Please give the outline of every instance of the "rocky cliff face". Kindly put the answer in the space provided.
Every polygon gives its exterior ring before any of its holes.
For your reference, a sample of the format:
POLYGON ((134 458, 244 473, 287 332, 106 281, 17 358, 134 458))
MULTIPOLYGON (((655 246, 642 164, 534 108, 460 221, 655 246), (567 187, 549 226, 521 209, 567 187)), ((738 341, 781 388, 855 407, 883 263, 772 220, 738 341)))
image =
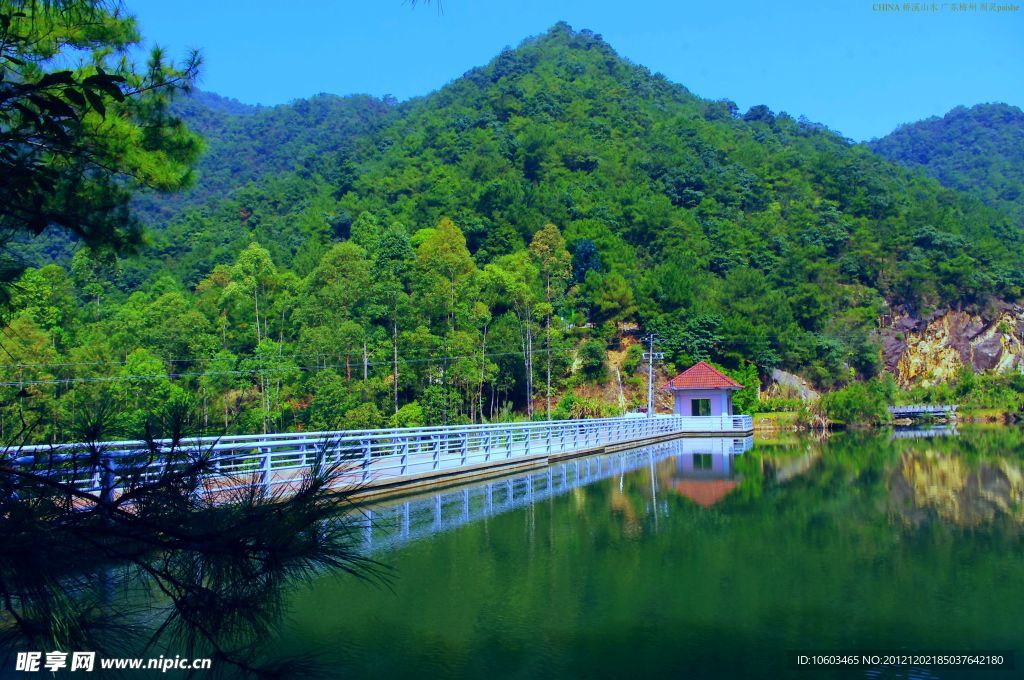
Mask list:
POLYGON ((905 386, 915 384, 931 385, 952 379, 962 366, 969 365, 977 371, 1017 369, 1024 371, 1024 307, 1014 305, 1005 307, 989 318, 960 311, 941 311, 923 319, 907 316, 897 317, 884 333, 883 354, 887 368, 896 375, 900 384, 905 386))

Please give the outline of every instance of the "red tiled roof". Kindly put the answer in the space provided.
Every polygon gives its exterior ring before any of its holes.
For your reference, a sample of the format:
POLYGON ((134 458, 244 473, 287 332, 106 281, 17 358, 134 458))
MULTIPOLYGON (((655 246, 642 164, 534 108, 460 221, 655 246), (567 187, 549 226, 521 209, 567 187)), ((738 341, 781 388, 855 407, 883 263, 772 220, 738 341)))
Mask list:
POLYGON ((743 386, 736 381, 722 373, 704 361, 701 361, 670 380, 665 386, 668 389, 678 390, 683 389, 719 389, 723 388, 736 389, 742 389, 743 386))
POLYGON ((702 507, 708 508, 718 503, 739 484, 733 480, 681 480, 674 483, 674 487, 677 492, 689 498, 702 507))

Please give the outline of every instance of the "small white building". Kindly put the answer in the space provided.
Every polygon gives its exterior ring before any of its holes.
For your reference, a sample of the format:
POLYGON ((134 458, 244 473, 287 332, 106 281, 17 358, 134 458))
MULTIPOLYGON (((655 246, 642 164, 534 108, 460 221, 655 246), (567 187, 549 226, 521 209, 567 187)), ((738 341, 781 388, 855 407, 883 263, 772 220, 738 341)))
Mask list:
POLYGON ((714 416, 733 415, 732 393, 743 388, 742 385, 702 360, 673 378, 664 387, 673 392, 675 401, 674 414, 682 416, 714 416))

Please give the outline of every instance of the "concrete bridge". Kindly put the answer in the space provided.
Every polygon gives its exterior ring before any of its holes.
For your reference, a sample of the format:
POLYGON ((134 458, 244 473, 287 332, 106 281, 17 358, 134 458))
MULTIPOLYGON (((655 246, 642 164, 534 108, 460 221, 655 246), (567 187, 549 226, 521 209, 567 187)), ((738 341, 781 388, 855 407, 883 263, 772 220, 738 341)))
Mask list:
POLYGON ((412 428, 187 438, 180 441, 121 441, 25 447, 7 455, 10 463, 38 473, 57 476, 84 492, 110 499, 125 487, 155 481, 169 470, 186 468, 199 460, 207 460, 214 470, 202 482, 206 493, 223 493, 256 485, 285 492, 298 486, 313 465, 337 465, 340 471, 334 481, 338 488, 357 487, 363 497, 446 482, 451 479, 485 476, 547 465, 558 460, 597 453, 607 453, 682 437, 744 437, 754 430, 751 416, 680 416, 672 415, 412 428))

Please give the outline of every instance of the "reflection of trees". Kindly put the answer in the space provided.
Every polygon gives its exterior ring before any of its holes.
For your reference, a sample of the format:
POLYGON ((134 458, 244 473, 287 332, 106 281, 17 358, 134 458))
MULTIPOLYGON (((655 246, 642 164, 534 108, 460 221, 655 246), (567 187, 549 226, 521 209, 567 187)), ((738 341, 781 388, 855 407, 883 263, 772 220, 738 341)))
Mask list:
MULTIPOLYGON (((355 520, 348 514, 350 494, 331 491, 341 471, 318 452, 309 472, 284 494, 251 481, 220 477, 223 489, 214 494, 202 493, 204 477, 217 474, 210 450, 190 450, 174 437, 168 445, 148 438, 144 454, 135 463, 118 462, 116 490, 96 495, 80 491, 51 469, 11 465, 12 451, 0 459, 0 650, 94 650, 105 656, 156 656, 163 654, 213 658, 213 668, 229 675, 273 676, 284 662, 261 658, 261 645, 280 620, 286 586, 328 568, 361 575, 376 574, 373 563, 356 555, 355 520), (171 461, 155 471, 152 461, 171 461)), ((82 455, 100 460, 102 447, 91 444, 82 455)), ((289 674, 304 667, 291 660, 289 674)))
POLYGON ((908 526, 917 526, 936 518, 954 526, 973 527, 1007 517, 1015 524, 1024 524, 1024 474, 1018 452, 1024 450, 1024 433, 1015 429, 1000 428, 991 430, 974 430, 962 437, 945 437, 918 440, 904 439, 891 440, 884 436, 853 432, 837 434, 825 442, 804 441, 787 447, 757 447, 755 451, 770 482, 763 490, 770 497, 781 492, 781 484, 820 497, 819 513, 826 506, 848 504, 850 513, 870 511, 874 503, 880 503, 908 526))
POLYGON ((742 485, 710 509, 663 490, 664 474, 674 474, 674 466, 656 461, 655 504, 649 467, 609 478, 436 536, 429 545, 390 554, 398 575, 394 595, 377 596, 350 579, 325 579, 297 595, 296 623, 282 647, 304 649, 315 646, 357 675, 403 675, 432 661, 440 647, 448 676, 627 676, 642 658, 644 675, 689 674, 696 677, 762 677, 766 658, 810 641, 839 648, 855 635, 863 646, 960 644, 986 640, 1010 649, 1016 640, 1019 595, 1013 590, 1024 574, 1017 531, 998 523, 967 532, 944 520, 913 527, 893 518, 890 483, 905 455, 939 446, 943 454, 971 461, 998 461, 1016 446, 1012 431, 991 436, 971 431, 955 442, 893 441, 878 433, 837 433, 823 444, 802 438, 783 448, 759 444, 733 461, 742 485), (773 473, 808 455, 818 461, 806 471, 779 481, 773 473), (737 644, 753 653, 728 655, 737 644))

